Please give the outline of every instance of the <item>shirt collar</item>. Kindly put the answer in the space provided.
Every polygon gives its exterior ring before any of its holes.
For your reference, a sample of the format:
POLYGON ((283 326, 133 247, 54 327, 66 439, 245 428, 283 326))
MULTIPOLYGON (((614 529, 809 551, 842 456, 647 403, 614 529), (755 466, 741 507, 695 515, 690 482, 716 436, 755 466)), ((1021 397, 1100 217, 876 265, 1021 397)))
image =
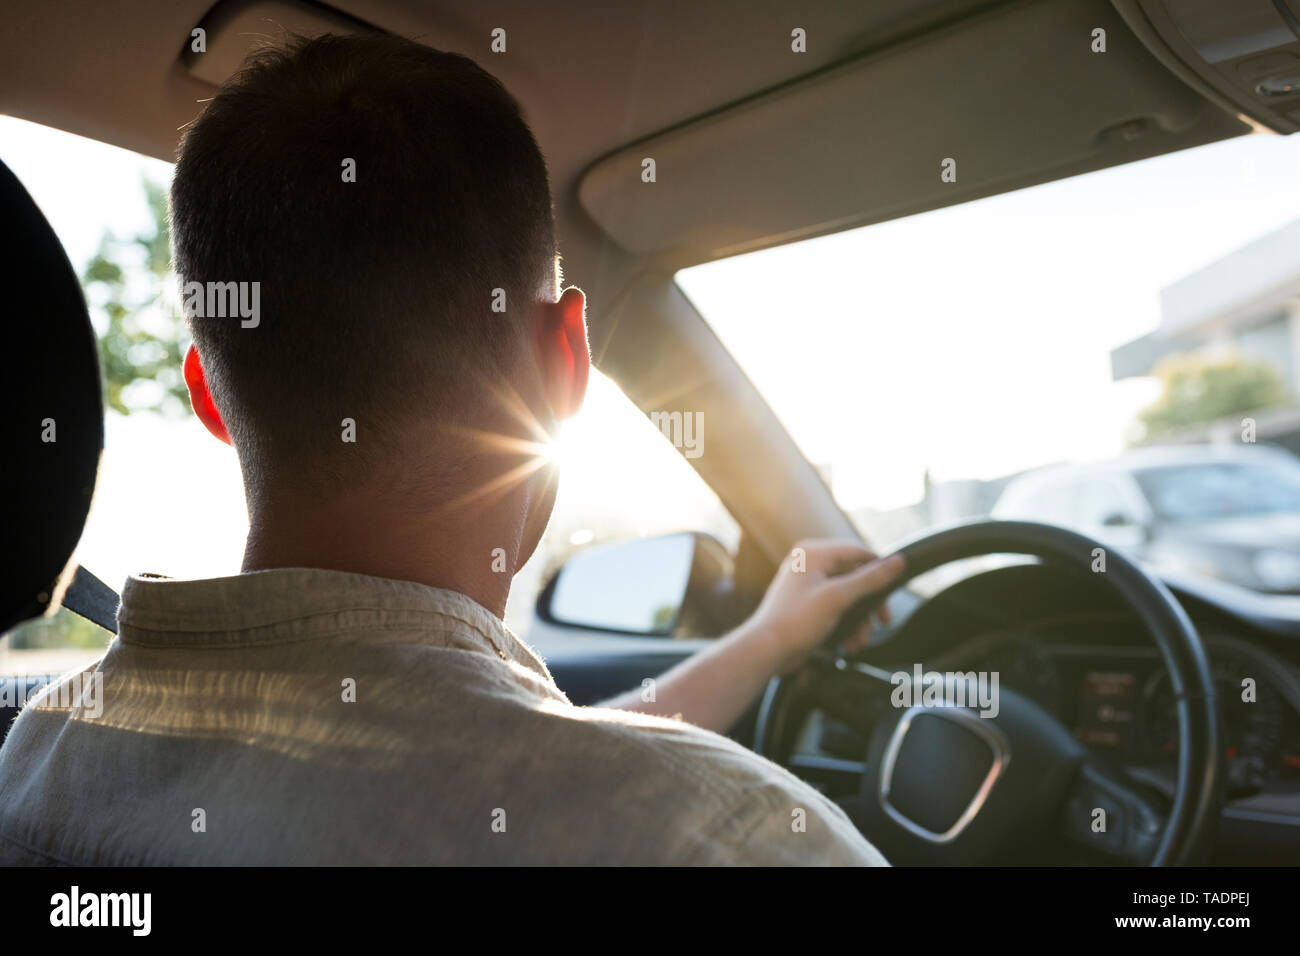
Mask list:
POLYGON ((209 579, 181 580, 147 574, 129 576, 122 591, 118 615, 119 636, 124 643, 161 647, 231 647, 303 640, 347 630, 380 632, 418 621, 419 614, 435 615, 453 625, 427 629, 429 642, 475 650, 521 665, 553 684, 544 663, 493 614, 465 594, 412 582, 324 569, 282 568, 209 579))

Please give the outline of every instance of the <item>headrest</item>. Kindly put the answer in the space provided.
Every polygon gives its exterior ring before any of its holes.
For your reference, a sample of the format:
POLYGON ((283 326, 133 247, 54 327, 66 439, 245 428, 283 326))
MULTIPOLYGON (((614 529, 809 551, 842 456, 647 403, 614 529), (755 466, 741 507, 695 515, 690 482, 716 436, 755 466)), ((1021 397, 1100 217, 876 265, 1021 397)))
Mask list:
POLYGON ((58 239, 30 196, 9 169, 0 162, 0 222, 9 237, 0 263, 4 308, 0 390, 3 454, 0 458, 3 570, 0 580, 0 632, 41 613, 58 597, 63 575, 82 532, 92 498, 104 437, 104 415, 96 340, 78 280, 58 239))

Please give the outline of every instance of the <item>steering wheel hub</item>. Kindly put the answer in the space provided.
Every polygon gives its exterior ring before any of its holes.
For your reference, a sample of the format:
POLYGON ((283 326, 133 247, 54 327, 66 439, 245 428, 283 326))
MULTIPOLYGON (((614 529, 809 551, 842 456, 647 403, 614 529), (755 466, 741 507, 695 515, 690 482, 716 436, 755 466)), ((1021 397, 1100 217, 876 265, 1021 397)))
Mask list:
POLYGON ((1011 759, 1011 746, 1004 734, 988 721, 963 708, 919 705, 906 710, 891 731, 881 764, 879 794, 882 809, 896 823, 922 839, 941 844, 955 840, 980 811, 1011 759), (937 754, 944 754, 944 761, 935 760, 937 754))

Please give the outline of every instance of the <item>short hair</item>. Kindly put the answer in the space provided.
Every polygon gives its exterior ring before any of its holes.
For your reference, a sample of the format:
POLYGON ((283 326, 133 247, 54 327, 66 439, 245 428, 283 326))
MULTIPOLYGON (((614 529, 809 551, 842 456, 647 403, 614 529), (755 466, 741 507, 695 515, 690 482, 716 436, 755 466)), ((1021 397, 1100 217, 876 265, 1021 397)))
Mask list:
POLYGON ((258 321, 186 314, 211 390, 237 449, 264 476, 302 467, 336 480, 390 453, 405 424, 420 419, 463 420, 494 397, 486 378, 508 376, 527 346, 521 316, 557 282, 553 211, 544 159, 517 103, 498 80, 468 59, 386 33, 296 38, 255 53, 219 92, 184 135, 171 189, 170 215, 174 265, 184 291, 194 283, 260 282, 258 321), (357 443, 341 442, 344 417, 356 421, 357 443))

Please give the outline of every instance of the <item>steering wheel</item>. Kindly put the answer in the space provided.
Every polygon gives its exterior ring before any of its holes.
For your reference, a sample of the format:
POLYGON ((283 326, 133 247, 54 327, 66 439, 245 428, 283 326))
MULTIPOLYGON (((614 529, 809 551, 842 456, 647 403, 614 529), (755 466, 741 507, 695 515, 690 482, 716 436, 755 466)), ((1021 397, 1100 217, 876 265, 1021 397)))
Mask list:
MULTIPOLYGON (((1223 763, 1214 687, 1207 655, 1189 618, 1164 585, 1117 552, 1092 539, 1058 527, 1031 522, 977 521, 918 536, 897 550, 907 559, 903 575, 889 590, 948 562, 988 554, 1019 554, 1083 570, 1109 585, 1139 619, 1159 649, 1175 700, 1178 728, 1176 786, 1166 815, 1130 779, 1090 753, 1052 714, 1021 694, 1000 686, 996 705, 980 712, 953 701, 922 703, 899 690, 906 682, 898 674, 821 652, 803 670, 771 681, 760 709, 754 749, 787 767, 805 714, 821 709, 869 739, 858 795, 841 801, 841 806, 887 858, 895 862, 959 865, 984 862, 1018 838, 1027 846, 1087 847, 1101 860, 1128 865, 1178 865, 1198 861, 1207 850, 1221 803, 1223 763), (1092 571, 1104 556, 1104 570, 1092 571)), ((827 643, 832 645, 888 594, 882 591, 857 601, 827 643)))

